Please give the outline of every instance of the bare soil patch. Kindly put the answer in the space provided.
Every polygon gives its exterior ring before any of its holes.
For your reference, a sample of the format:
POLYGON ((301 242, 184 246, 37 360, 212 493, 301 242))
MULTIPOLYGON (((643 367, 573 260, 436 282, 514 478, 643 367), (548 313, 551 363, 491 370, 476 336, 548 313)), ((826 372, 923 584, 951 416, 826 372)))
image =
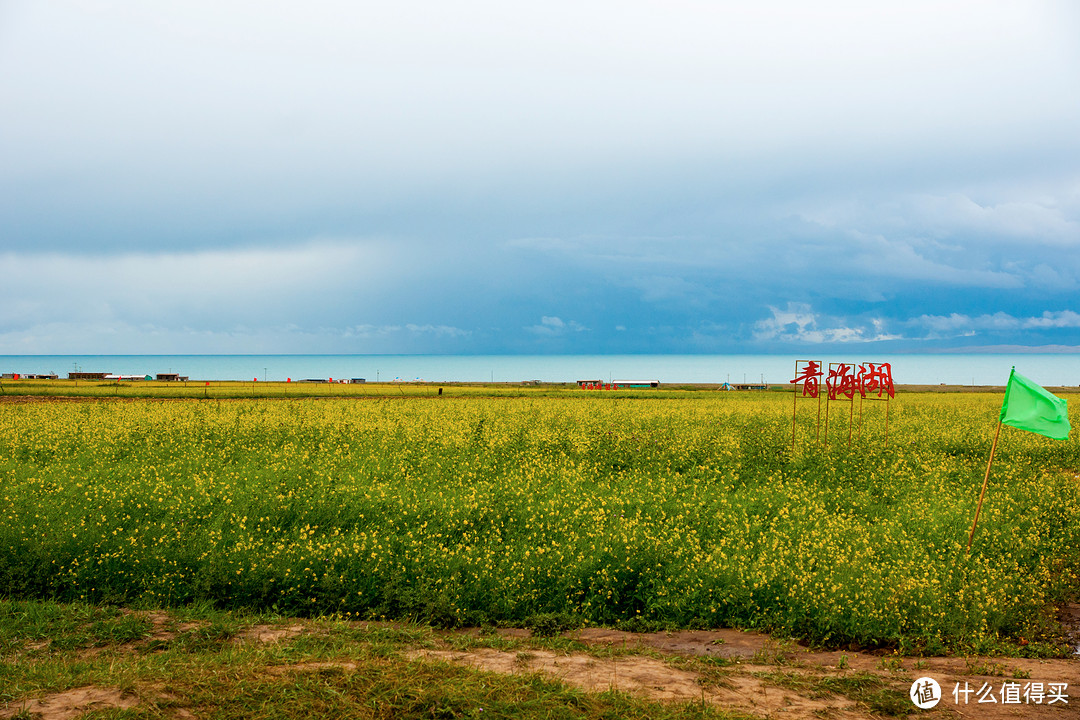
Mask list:
POLYGON ((305 624, 295 624, 288 626, 276 626, 264 624, 258 624, 245 629, 236 636, 235 640, 241 642, 268 643, 276 643, 296 637, 305 631, 305 624))
POLYGON ((633 655, 622 655, 606 659, 578 653, 561 654, 544 650, 513 652, 482 648, 473 651, 417 650, 406 653, 412 659, 439 660, 505 674, 540 673, 588 692, 619 691, 662 702, 702 702, 729 709, 736 709, 766 717, 780 711, 788 718, 860 718, 868 716, 853 711, 857 703, 841 696, 816 698, 799 696, 796 692, 769 684, 748 673, 733 674, 720 685, 709 684, 697 673, 672 666, 660 659, 633 655))
MULTIPOLYGON (((873 708, 830 689, 847 680, 861 682, 868 678, 900 701, 901 712, 922 713, 906 699, 913 681, 926 675, 935 679, 942 689, 942 699, 932 716, 1000 720, 1008 718, 1080 718, 1080 659, 1035 660, 1019 658, 949 657, 927 658, 898 657, 879 653, 817 652, 790 642, 778 641, 765 634, 728 629, 715 630, 636 633, 600 628, 586 628, 565 635, 591 646, 661 654, 662 658, 620 654, 607 660, 582 653, 561 654, 544 650, 509 652, 483 648, 472 650, 414 650, 406 655, 414 659, 448 662, 494 672, 516 674, 539 673, 590 692, 612 689, 659 701, 702 702, 764 718, 781 717, 808 720, 825 717, 852 720, 882 717, 873 708), (1067 683, 1070 703, 1003 703, 1000 694, 1004 683, 1034 683, 1048 689, 1051 683, 1067 683), (680 657, 716 657, 733 661, 705 674, 680 666, 680 657), (976 693, 985 685, 992 686, 996 703, 979 703, 976 693), (952 693, 955 688, 971 688, 967 703, 956 703, 952 693)), ((508 637, 524 635, 501 628, 497 634, 508 637)), ((1074 609, 1080 619, 1080 605, 1074 609)))
POLYGON ((588 691, 606 691, 612 689, 662 700, 691 701, 700 699, 702 691, 695 674, 670 667, 660 660, 638 656, 624 656, 608 659, 577 653, 561 654, 545 650, 532 650, 517 652, 502 651, 489 648, 480 648, 470 651, 438 650, 422 649, 408 652, 406 656, 413 659, 440 660, 506 674, 541 673, 588 691))
POLYGON ((636 633, 600 628, 586 628, 567 635, 588 645, 602 645, 627 648, 649 648, 668 654, 712 656, 726 658, 751 658, 766 651, 771 642, 769 636, 761 633, 727 629, 704 631, 692 630, 649 633, 636 633))
POLYGON ((139 697, 133 694, 127 694, 116 688, 104 688, 87 686, 48 695, 42 698, 28 700, 0 710, 0 718, 11 718, 22 713, 43 720, 69 720, 95 710, 132 708, 139 704, 139 697))
POLYGON ((1080 604, 1074 603, 1065 603, 1059 610, 1059 620, 1065 630, 1067 636, 1077 648, 1077 653, 1080 654, 1080 604))
POLYGON ((151 622, 153 629, 149 639, 154 641, 167 642, 174 640, 181 633, 189 632, 207 626, 207 622, 175 622, 173 618, 165 613, 158 612, 145 614, 146 619, 151 622))
POLYGON ((353 671, 357 670, 357 664, 349 661, 324 661, 320 662, 305 662, 282 666, 267 666, 266 671, 274 675, 282 675, 290 673, 321 672, 330 670, 353 671))
MULTIPOLYGON (((815 651, 762 633, 729 629, 636 633, 600 628, 585 628, 563 635, 590 647, 592 651, 570 652, 522 643, 514 650, 480 647, 464 649, 451 636, 481 637, 476 628, 436 633, 434 647, 400 649, 400 655, 415 662, 445 662, 503 674, 521 675, 537 673, 587 692, 617 691, 661 702, 701 703, 762 718, 867 720, 885 715, 866 693, 882 693, 892 699, 894 717, 923 715, 906 698, 915 679, 930 676, 941 685, 942 701, 928 716, 1004 720, 1008 718, 1080 718, 1080 658, 1041 660, 1017 658, 951 657, 919 658, 837 651, 815 651), (1003 684, 1066 684, 1069 703, 1039 704, 1001 702, 1003 684), (984 684, 992 686, 996 703, 978 703, 976 693, 984 684), (967 703, 955 703, 952 693, 956 686, 972 690, 967 703)), ((67 720, 95 710, 129 708, 170 698, 156 688, 144 687, 136 694, 109 687, 86 686, 14 703, 0 709, 0 720, 21 715, 49 720, 67 720)), ((334 632, 318 622, 292 620, 287 624, 255 624, 235 635, 232 643, 285 643, 304 634, 334 632)), ((359 665, 348 658, 302 658, 287 665, 265 665, 261 671, 287 682, 291 674, 355 672, 359 665)), ((146 640, 116 646, 135 654, 148 650, 153 640, 166 641, 207 624, 179 622, 165 612, 137 613, 149 619, 152 631, 146 640)), ((529 640, 530 630, 504 627, 496 635, 511 640, 529 640)), ((172 717, 194 717, 181 699, 175 698, 182 705, 168 710, 172 717)), ((1080 623, 1080 605, 1062 607, 1062 615, 1080 623)), ((356 622, 349 627, 395 627, 391 622, 356 622)))

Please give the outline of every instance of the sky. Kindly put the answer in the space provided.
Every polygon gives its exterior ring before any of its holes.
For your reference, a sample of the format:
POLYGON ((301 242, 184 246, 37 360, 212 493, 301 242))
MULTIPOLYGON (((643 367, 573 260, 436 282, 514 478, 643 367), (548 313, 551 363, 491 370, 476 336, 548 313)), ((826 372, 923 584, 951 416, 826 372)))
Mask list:
POLYGON ((0 0, 0 354, 427 353, 469 354, 734 353, 1080 350, 1080 5, 1069 2, 735 2, 615 0, 438 0, 269 2, 265 0, 0 0))

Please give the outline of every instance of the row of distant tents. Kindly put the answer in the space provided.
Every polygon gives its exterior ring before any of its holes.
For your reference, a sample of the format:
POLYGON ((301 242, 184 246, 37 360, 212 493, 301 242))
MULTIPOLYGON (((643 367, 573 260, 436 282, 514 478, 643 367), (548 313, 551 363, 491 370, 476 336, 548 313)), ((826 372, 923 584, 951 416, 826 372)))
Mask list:
MULTIPOLYGON (((68 372, 68 380, 99 381, 139 381, 188 382, 190 378, 177 373, 137 374, 124 374, 101 372, 80 372, 68 372)), ((578 387, 585 389, 625 389, 658 388, 661 383, 657 380, 616 380, 605 382, 599 379, 577 380, 578 387)), ((6 380, 58 380, 58 374, 3 373, 0 378, 6 380)), ((720 384, 720 390, 767 390, 769 386, 766 382, 752 383, 725 383, 720 384)), ((365 378, 332 379, 310 378, 294 381, 304 383, 336 383, 361 384, 366 382, 365 378)), ((398 377, 390 382, 409 382, 398 377)), ((528 384, 540 384, 540 381, 529 381, 528 384)), ((413 382, 425 382, 420 378, 416 378, 413 382)))
POLYGON ((67 379, 76 380, 134 381, 160 381, 185 382, 189 380, 189 376, 183 376, 177 373, 157 373, 156 375, 146 374, 127 374, 96 372, 70 372, 67 379))
MULTIPOLYGON (((160 373, 155 376, 148 374, 122 374, 87 372, 73 372, 68 374, 68 380, 144 381, 188 381, 190 377, 172 373, 160 373)), ((6 380, 59 380, 58 374, 3 373, 0 378, 6 380)))
MULTIPOLYGON (((113 372, 68 372, 68 380, 145 380, 165 382, 187 382, 190 378, 177 372, 160 372, 155 375, 119 375, 113 372)), ((368 382, 363 378, 340 378, 336 380, 332 378, 306 378, 295 382, 332 382, 355 383, 368 382)), ((56 376, 32 376, 28 375, 20 376, 14 373, 14 379, 24 378, 28 380, 46 378, 57 380, 56 376)), ((289 378, 288 382, 293 382, 293 378, 289 378)), ((6 374, 5 379, 10 378, 6 374)))
MULTIPOLYGON (((658 388, 661 383, 657 380, 616 380, 606 383, 601 380, 578 380, 577 383, 580 388, 587 389, 625 389, 648 388, 658 388)), ((733 383, 725 382, 719 385, 719 390, 769 390, 769 385, 763 381, 755 383, 733 383)))
MULTIPOLYGON (((150 381, 173 382, 188 382, 190 377, 176 373, 138 374, 124 374, 101 372, 70 372, 67 376, 69 380, 100 381, 150 381)), ((0 379, 11 380, 55 380, 59 379, 57 374, 2 373, 0 379)), ((343 379, 310 378, 294 381, 304 383, 325 383, 332 382, 336 383, 357 384, 366 382, 366 378, 353 378, 343 379)), ((290 377, 289 382, 294 382, 290 377)))

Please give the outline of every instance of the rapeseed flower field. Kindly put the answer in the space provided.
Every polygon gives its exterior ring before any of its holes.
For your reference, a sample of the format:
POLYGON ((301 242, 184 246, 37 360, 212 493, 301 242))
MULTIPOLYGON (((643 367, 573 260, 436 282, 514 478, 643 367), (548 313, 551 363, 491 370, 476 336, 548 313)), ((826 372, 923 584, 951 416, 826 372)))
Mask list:
POLYGON ((1005 433, 971 555, 964 551, 1001 397, 983 394, 901 394, 892 402, 886 443, 883 404, 867 403, 860 434, 849 448, 846 409, 831 416, 828 446, 815 440, 814 414, 800 411, 796 447, 791 444, 791 395, 695 393, 693 397, 648 399, 582 394, 560 397, 309 400, 129 400, 6 404, 0 418, 0 595, 158 607, 191 603, 363 618, 416 618, 442 625, 521 623, 549 613, 584 622, 642 628, 659 626, 764 628, 827 646, 890 647, 902 652, 985 651, 1003 643, 1054 653, 1054 604, 1075 597, 1080 569, 1080 454, 1076 440, 1058 442, 1020 431, 1005 433))

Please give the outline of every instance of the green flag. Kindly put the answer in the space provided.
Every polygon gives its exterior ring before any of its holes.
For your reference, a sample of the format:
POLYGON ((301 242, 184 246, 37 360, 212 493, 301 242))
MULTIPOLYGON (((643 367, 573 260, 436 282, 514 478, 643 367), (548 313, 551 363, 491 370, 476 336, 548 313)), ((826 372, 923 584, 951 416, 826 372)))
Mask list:
POLYGON ((1057 397, 1029 379, 1019 374, 1013 368, 1009 380, 999 418, 1003 424, 1055 439, 1067 439, 1071 428, 1069 423, 1066 400, 1057 397))

